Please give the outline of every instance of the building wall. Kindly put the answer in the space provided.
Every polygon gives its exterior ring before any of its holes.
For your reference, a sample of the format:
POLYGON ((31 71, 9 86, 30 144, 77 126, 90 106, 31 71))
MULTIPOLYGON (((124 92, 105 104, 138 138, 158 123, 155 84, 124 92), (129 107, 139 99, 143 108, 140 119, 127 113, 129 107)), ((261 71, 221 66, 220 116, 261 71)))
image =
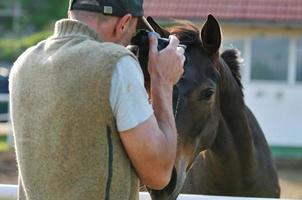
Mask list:
POLYGON ((248 36, 282 36, 287 35, 291 36, 302 37, 302 27, 288 27, 280 26, 274 25, 276 26, 262 25, 255 26, 249 25, 227 25, 222 24, 221 28, 223 33, 225 37, 235 36, 238 37, 243 35, 248 36))

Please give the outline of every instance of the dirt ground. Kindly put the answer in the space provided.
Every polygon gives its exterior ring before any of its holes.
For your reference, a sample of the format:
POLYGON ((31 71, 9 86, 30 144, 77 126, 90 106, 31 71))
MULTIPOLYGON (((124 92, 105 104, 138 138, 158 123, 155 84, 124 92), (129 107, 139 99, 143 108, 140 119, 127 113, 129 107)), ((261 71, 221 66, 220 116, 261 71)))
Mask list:
MULTIPOLYGON (((302 160, 296 161, 288 161, 284 160, 282 161, 277 161, 277 165, 281 188, 281 198, 287 198, 302 199, 302 160)), ((0 153, 0 184, 17 184, 17 169, 15 159, 15 155, 13 151, 11 151, 4 153, 0 153)))
POLYGON ((277 166, 280 183, 281 189, 281 197, 283 198, 287 198, 302 199, 302 160, 279 160, 276 162, 277 166))
POLYGON ((17 184, 17 168, 16 164, 14 151, 9 151, 9 152, 2 153, 4 152, 0 152, 0 184, 17 184))

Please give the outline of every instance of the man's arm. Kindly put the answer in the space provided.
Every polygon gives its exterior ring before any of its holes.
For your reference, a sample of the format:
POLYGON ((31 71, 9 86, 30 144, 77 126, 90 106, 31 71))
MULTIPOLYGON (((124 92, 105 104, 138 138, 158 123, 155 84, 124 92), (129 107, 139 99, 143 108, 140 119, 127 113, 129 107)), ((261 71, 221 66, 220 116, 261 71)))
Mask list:
POLYGON ((142 182, 150 188, 159 190, 163 188, 169 183, 173 167, 175 161, 177 141, 177 134, 175 122, 173 114, 172 103, 172 99, 173 85, 176 83, 183 72, 183 65, 184 61, 183 50, 177 48, 179 42, 177 38, 173 36, 168 47, 160 52, 157 51, 157 39, 152 37, 150 39, 149 66, 149 71, 151 79, 151 97, 153 105, 154 113, 150 118, 132 129, 120 132, 120 136, 129 157, 142 182))

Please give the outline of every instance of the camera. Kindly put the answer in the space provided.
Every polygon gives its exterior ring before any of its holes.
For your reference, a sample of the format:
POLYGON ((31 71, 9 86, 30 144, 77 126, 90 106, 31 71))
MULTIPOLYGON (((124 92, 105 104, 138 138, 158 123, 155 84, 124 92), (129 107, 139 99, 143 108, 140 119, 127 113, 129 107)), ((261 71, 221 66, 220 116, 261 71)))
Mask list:
MULTIPOLYGON (((145 30, 141 30, 137 32, 137 33, 131 40, 131 46, 128 47, 128 49, 132 51, 137 57, 143 72, 145 81, 149 81, 150 79, 150 77, 148 71, 148 64, 149 44, 149 36, 148 38, 149 31, 145 30)), ((168 46, 169 42, 169 39, 163 38, 161 38, 158 34, 158 51, 159 51, 163 49, 168 46)))
MULTIPOLYGON (((149 50, 149 38, 148 36, 150 32, 146 30, 141 30, 132 38, 131 43, 132 45, 136 45, 140 48, 143 47, 147 47, 149 50)), ((158 51, 162 50, 163 49, 169 44, 169 39, 165 38, 161 38, 156 32, 152 32, 157 35, 158 39, 158 51)))
MULTIPOLYGON (((127 48, 134 53, 137 57, 143 72, 145 81, 145 84, 149 84, 147 83, 150 82, 150 76, 148 70, 148 65, 149 45, 149 35, 150 31, 144 30, 145 29, 138 31, 136 35, 131 39, 131 44, 127 48)), ((161 38, 160 35, 155 32, 152 32, 157 35, 158 44, 157 48, 159 52, 160 51, 167 47, 169 44, 170 40, 166 38, 161 38)), ((178 47, 182 47, 185 51, 187 47, 187 46, 183 44, 179 44, 178 47)))

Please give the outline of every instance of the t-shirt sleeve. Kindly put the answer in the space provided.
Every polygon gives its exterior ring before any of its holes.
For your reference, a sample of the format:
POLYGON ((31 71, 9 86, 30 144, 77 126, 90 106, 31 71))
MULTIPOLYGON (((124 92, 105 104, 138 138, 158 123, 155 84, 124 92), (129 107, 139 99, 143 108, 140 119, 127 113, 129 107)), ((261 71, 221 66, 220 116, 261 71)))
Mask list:
POLYGON ((144 80, 142 71, 138 63, 135 59, 130 56, 124 56, 118 61, 115 69, 112 75, 110 91, 110 102, 111 108, 117 124, 117 128, 119 132, 128 130, 133 128, 150 118, 153 113, 153 109, 151 104, 149 102, 147 93, 144 86, 144 80))

